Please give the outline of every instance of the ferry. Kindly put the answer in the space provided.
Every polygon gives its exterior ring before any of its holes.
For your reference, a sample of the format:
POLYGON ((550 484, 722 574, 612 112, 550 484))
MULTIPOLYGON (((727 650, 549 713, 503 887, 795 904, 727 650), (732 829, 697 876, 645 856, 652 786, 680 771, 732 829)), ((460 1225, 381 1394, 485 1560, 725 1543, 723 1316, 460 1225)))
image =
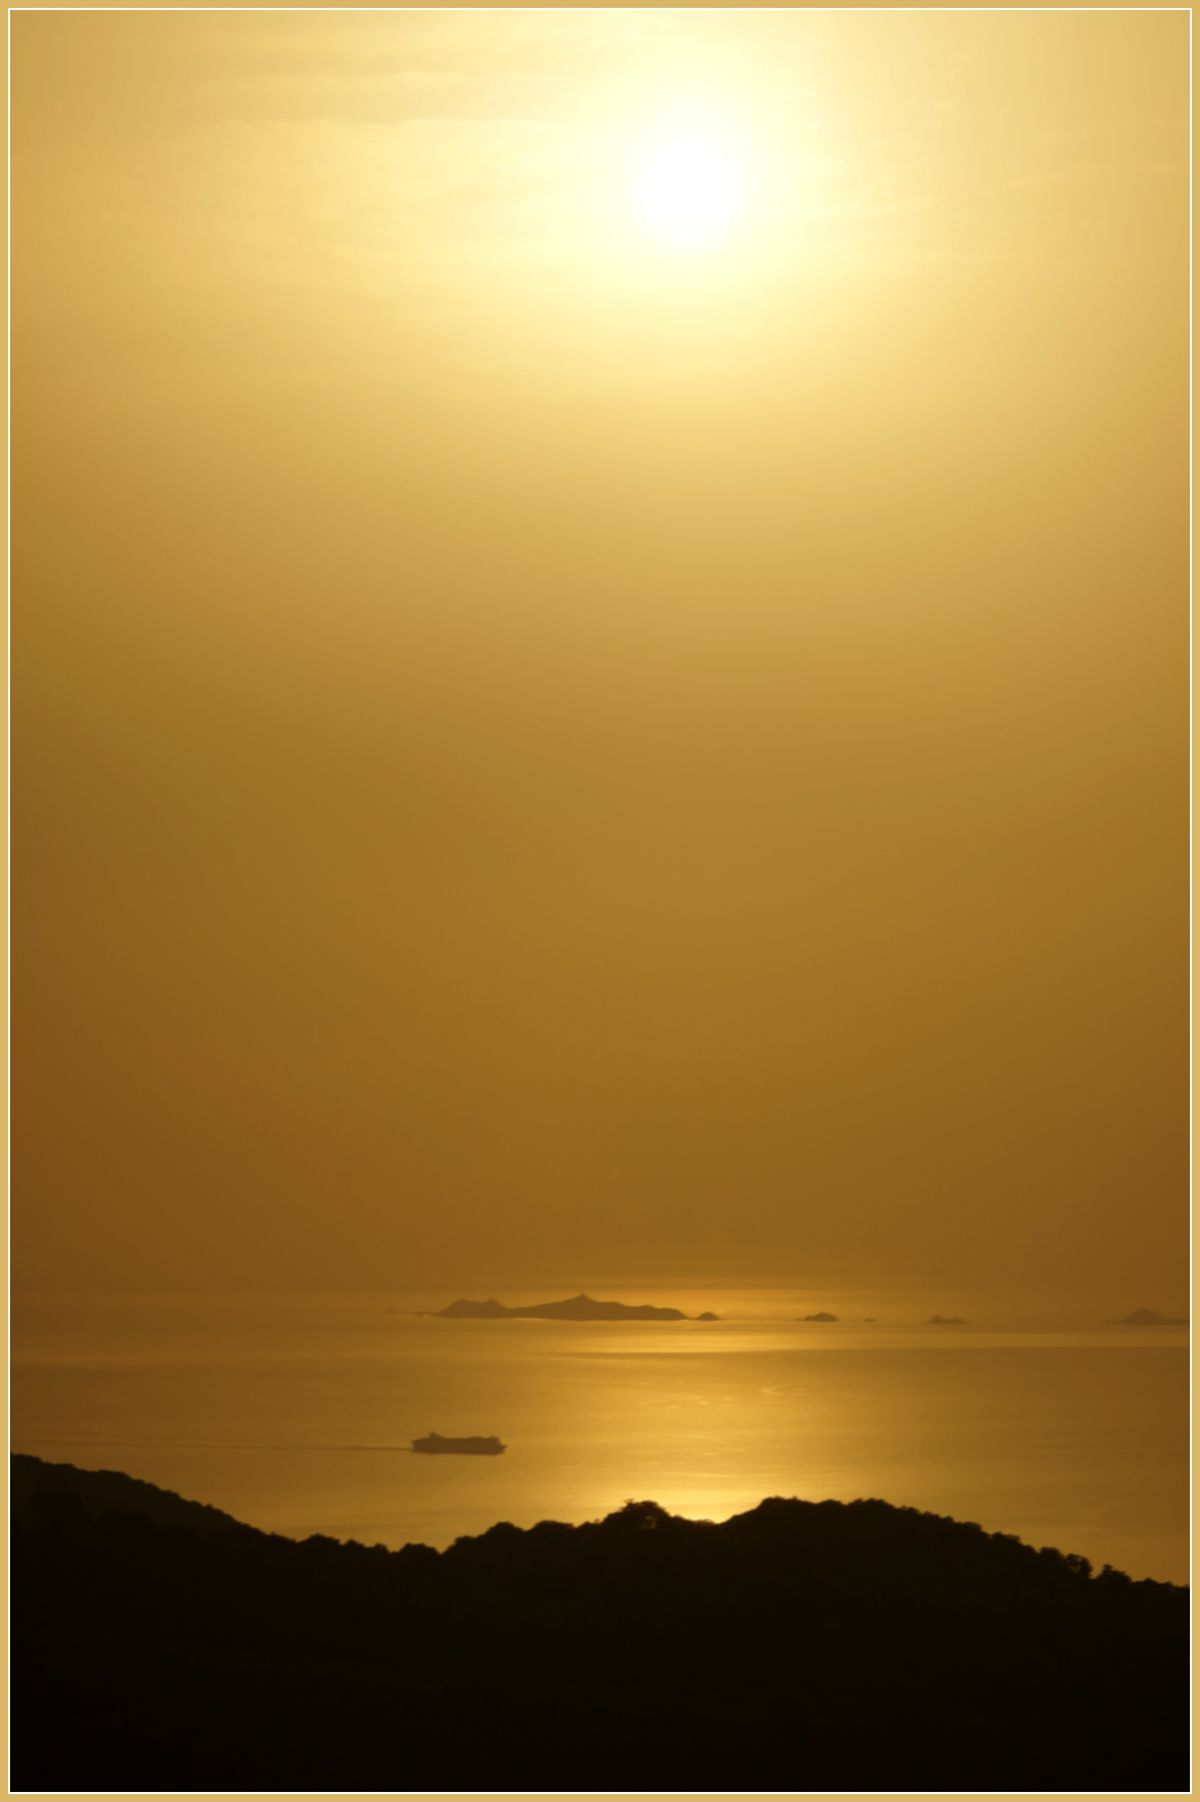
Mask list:
POLYGON ((456 1438, 444 1437, 434 1432, 422 1438, 413 1440, 411 1449, 414 1453, 483 1455, 488 1456, 499 1455, 507 1449, 504 1443, 496 1436, 483 1436, 456 1438))

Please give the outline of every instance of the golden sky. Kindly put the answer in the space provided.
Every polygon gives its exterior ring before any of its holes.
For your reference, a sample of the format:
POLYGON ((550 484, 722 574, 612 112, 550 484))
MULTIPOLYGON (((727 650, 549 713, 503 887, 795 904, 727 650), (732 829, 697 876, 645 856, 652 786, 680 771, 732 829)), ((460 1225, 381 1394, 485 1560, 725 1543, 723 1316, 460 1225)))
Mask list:
POLYGON ((490 1285, 721 1276, 1053 1285, 1140 1301, 1183 1299, 1187 1242, 1187 14, 632 12, 539 13, 19 13, 13 16, 14 1269, 25 1287, 490 1285), (660 194, 678 145, 699 147, 699 192, 660 194))

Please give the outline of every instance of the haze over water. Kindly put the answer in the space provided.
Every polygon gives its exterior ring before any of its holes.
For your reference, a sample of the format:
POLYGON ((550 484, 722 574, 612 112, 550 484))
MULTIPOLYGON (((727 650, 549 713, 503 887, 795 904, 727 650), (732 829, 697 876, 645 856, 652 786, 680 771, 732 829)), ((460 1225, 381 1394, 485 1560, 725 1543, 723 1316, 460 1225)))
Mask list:
POLYGON ((432 1286, 622 1270, 647 1283, 700 1278, 1126 1290, 1175 1312, 1187 1265, 1188 21, 1184 13, 587 11, 575 12, 20 12, 13 20, 14 762, 25 788, 14 818, 15 1270, 25 1290, 364 1289, 401 1270, 432 1286), (678 134, 698 133, 744 202, 713 241, 683 246, 643 229, 678 134))
POLYGON ((448 1295, 114 1299, 20 1305, 14 1332, 13 1448, 93 1468, 119 1468, 289 1536, 317 1532, 394 1546, 416 1539, 439 1546, 497 1522, 595 1518, 636 1496, 694 1517, 722 1519, 774 1493, 817 1499, 874 1496, 968 1519, 1147 1577, 1188 1578, 1187 1349, 1182 1330, 1006 1328, 986 1318, 965 1330, 922 1326, 938 1299, 916 1293, 812 1295, 763 1289, 623 1292, 625 1298, 721 1312, 722 1321, 584 1325, 544 1321, 442 1321, 407 1311, 440 1306, 448 1295), (446 1434, 497 1433, 510 1448, 498 1459, 417 1456, 400 1448, 432 1429, 446 1434), (800 1325, 793 1317, 823 1307, 842 1316, 837 1325, 800 1325))

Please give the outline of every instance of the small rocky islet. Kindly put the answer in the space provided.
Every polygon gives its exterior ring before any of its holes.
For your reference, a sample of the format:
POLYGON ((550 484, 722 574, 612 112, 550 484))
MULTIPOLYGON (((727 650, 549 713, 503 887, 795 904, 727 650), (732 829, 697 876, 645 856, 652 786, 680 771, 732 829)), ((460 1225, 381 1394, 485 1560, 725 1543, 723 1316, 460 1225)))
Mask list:
POLYGON ((481 1301, 460 1298, 431 1314, 433 1318, 464 1319, 544 1319, 576 1322, 678 1320, 717 1321, 719 1316, 707 1311, 691 1318, 677 1308, 599 1300, 581 1293, 565 1300, 534 1304, 509 1306, 494 1298, 481 1301))

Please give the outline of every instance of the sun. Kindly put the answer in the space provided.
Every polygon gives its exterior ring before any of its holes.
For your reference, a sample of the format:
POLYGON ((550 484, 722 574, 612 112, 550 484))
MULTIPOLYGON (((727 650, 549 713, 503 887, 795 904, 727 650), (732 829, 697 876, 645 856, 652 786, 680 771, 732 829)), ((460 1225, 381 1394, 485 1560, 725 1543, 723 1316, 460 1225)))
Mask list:
POLYGON ((708 247, 725 238, 742 208, 743 182, 740 161, 729 145, 716 136, 693 134, 663 139, 653 146, 638 172, 636 187, 637 207, 643 227, 658 242, 673 249, 694 250, 708 247))

